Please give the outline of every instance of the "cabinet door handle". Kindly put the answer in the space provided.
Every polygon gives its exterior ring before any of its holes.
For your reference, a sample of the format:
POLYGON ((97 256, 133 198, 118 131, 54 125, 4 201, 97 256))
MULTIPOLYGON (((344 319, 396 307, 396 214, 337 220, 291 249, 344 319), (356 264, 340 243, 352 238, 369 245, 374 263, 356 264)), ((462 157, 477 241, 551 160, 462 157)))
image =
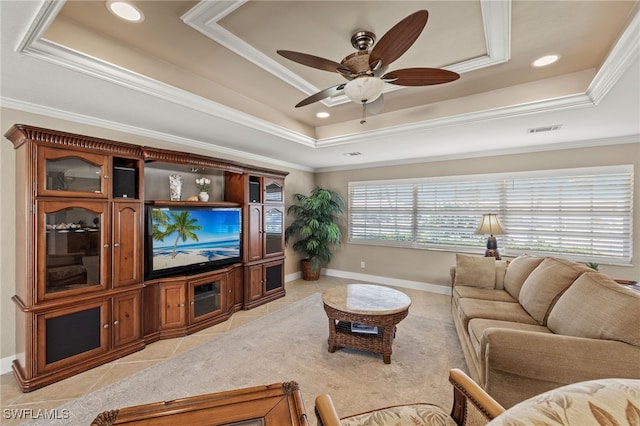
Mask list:
POLYGON ((115 320, 113 324, 116 325, 120 324, 119 323, 119 320, 115 320))
POLYGON ((114 243, 113 246, 115 247, 119 247, 120 245, 120 243, 114 243))
POLYGON ((103 247, 105 248, 109 248, 109 244, 104 244, 103 247))
POLYGON ((185 307, 185 303, 180 303, 182 304, 178 304, 178 307, 185 307))
POLYGON ((109 324, 104 324, 103 327, 104 329, 108 329, 109 328, 109 324))
POLYGON ((109 179, 109 175, 104 175, 104 179, 109 179))

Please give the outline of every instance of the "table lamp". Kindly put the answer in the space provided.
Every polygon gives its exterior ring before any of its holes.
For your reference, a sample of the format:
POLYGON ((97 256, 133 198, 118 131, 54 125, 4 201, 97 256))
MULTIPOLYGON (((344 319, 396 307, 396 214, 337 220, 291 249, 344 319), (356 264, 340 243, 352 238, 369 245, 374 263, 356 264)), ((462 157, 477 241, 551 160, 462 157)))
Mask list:
POLYGON ((496 214, 483 214, 479 225, 476 230, 476 234, 489 234, 486 247, 485 257, 495 257, 498 261, 501 258, 498 249, 497 241, 494 235, 503 234, 505 233, 496 214))

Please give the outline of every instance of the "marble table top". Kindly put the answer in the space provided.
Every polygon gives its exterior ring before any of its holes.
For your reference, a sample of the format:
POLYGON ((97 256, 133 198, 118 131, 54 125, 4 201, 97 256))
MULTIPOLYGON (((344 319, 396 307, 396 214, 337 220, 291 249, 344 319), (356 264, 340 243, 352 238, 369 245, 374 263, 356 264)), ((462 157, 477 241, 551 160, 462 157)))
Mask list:
POLYGON ((331 288, 324 291, 322 295, 323 302, 332 308, 345 312, 368 315, 385 315, 397 313, 407 310, 411 304, 411 299, 405 294, 397 290, 382 286, 370 284, 348 284, 331 288))

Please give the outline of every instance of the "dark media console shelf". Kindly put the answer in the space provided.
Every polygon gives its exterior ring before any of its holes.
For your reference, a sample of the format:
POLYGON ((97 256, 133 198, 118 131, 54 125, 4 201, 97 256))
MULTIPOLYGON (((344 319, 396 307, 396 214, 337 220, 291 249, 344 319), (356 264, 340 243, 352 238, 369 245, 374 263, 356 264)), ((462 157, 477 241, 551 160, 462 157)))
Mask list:
MULTIPOLYGON (((16 151, 16 234, 16 293, 12 298, 17 308, 16 359, 12 366, 15 377, 24 392, 34 390, 144 348, 146 344, 160 339, 186 335, 224 321, 239 309, 250 309, 284 296, 284 180, 288 173, 199 155, 142 146, 16 124, 5 135, 13 144, 16 151), (221 252, 207 254, 211 262, 198 262, 198 271, 145 279, 145 265, 150 257, 144 241, 150 237, 144 206, 223 208, 240 209, 240 255, 218 262, 221 252), (167 178, 171 174, 180 174, 184 177, 183 200, 197 194, 196 178, 207 177, 212 181, 211 201, 170 201, 167 178)), ((230 252, 236 253, 237 242, 230 252)))

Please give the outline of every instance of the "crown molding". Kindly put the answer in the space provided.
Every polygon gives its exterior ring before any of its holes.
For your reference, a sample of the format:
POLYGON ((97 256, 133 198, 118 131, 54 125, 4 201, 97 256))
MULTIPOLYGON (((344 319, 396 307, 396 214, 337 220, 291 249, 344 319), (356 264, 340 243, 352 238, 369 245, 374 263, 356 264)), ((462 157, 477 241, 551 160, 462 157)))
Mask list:
POLYGON ((306 171, 313 172, 313 168, 294 163, 279 160, 275 158, 267 157, 229 148, 211 143, 183 137, 125 124, 61 110, 6 97, 0 97, 0 103, 1 107, 78 123, 157 140, 161 140, 183 146, 187 146, 215 153, 228 155, 250 160, 306 171))
POLYGON ((586 92, 597 105, 607 94, 615 84, 634 62, 640 58, 640 10, 633 18, 609 54, 588 88, 586 92))
POLYGON ((542 152, 595 147, 606 146, 630 144, 640 144, 640 134, 636 134, 611 138, 572 141, 545 145, 531 145, 512 148, 504 148, 489 150, 484 149, 473 152, 468 152, 457 154, 424 157, 364 164, 324 167, 314 169, 315 173, 333 172, 340 171, 404 165, 446 161, 479 158, 485 158, 506 155, 526 154, 536 152, 542 152))

